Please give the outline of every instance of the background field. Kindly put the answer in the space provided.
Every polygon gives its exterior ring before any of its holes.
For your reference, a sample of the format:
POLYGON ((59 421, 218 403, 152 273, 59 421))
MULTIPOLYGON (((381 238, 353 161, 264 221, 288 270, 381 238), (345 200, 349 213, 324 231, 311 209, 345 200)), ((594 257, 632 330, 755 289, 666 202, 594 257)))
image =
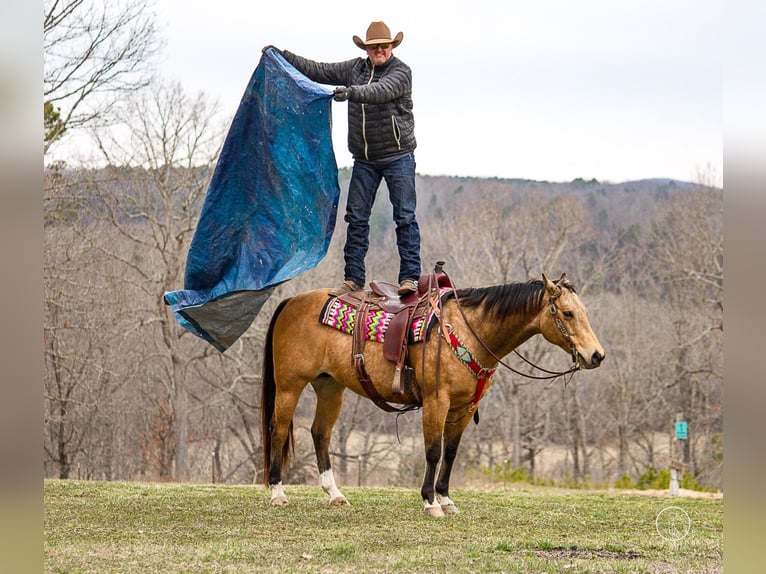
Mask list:
POLYGON ((266 487, 240 486, 70 481, 45 481, 44 571, 48 573, 88 572, 153 573, 184 572, 450 572, 631 572, 723 572, 723 500, 719 498, 684 498, 536 487, 510 487, 491 491, 455 490, 452 494, 462 513, 440 520, 424 516, 418 490, 391 488, 345 488, 351 508, 330 508, 320 487, 288 486, 289 506, 270 508, 266 487), (655 522, 659 512, 670 506, 683 508, 692 520, 687 537, 675 543, 660 536, 655 522))

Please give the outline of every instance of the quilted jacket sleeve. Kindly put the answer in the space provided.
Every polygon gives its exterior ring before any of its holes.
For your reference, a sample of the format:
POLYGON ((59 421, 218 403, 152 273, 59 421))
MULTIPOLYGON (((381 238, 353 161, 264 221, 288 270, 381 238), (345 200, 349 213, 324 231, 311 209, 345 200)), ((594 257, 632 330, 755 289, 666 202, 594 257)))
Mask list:
POLYGON ((345 86, 350 85, 353 67, 358 59, 354 59, 346 61, 333 63, 326 63, 318 62, 300 56, 283 49, 282 55, 289 63, 314 82, 331 85, 341 85, 345 86))

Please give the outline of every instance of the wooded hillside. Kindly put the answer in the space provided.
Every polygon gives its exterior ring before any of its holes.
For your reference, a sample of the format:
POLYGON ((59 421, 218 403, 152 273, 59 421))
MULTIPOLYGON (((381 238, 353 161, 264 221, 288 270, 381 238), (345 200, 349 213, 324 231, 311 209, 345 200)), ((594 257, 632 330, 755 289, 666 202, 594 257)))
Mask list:
MULTIPOLYGON (((666 468, 671 443, 699 484, 722 487, 723 191, 707 184, 660 180, 615 183, 577 180, 567 183, 513 180, 417 176, 424 272, 441 259, 457 287, 480 286, 568 274, 589 310, 591 323, 608 355, 600 370, 578 373, 569 384, 532 381, 502 370, 480 407, 481 423, 466 430, 459 455, 456 484, 503 469, 524 469, 532 478, 610 485, 625 474, 635 479, 652 467, 666 468), (679 412, 688 423, 689 440, 671 442, 672 423, 679 412)), ((342 279, 343 207, 350 172, 341 169, 341 209, 329 253, 317 268, 278 288, 248 332, 224 354, 180 328, 162 301, 163 292, 182 288, 185 259, 216 153, 185 147, 187 162, 172 161, 162 153, 175 153, 159 146, 137 168, 67 169, 55 165, 46 170, 45 233, 45 476, 67 478, 212 481, 249 484, 261 478, 261 445, 258 426, 263 335, 272 311, 283 297, 320 286, 333 286, 342 279)), ((331 449, 340 483, 418 485, 422 477, 423 459, 419 412, 397 418, 378 409, 371 402, 348 393, 331 449)), ((399 267, 386 188, 381 187, 373 215, 367 278, 394 281, 399 267)), ((299 406, 296 435, 297 461, 286 481, 312 481, 316 473, 310 436, 313 396, 309 386, 299 406)), ((534 338, 520 351, 549 368, 565 368, 570 357, 534 338)))

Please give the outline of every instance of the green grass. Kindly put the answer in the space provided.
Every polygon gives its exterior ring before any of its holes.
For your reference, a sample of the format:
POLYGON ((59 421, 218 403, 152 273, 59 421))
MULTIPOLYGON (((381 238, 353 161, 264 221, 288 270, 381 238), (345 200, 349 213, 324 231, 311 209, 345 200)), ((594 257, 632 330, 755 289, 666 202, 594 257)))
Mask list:
POLYGON ((271 508, 266 487, 207 485, 46 481, 44 487, 44 568, 47 573, 111 573, 382 572, 433 572, 456 573, 495 572, 621 572, 722 572, 723 503, 721 499, 676 499, 539 487, 510 488, 496 491, 454 490, 452 496, 462 513, 437 519, 424 516, 418 490, 390 488, 344 488, 351 508, 330 507, 320 487, 288 486, 289 506, 271 508), (682 507, 691 518, 691 530, 685 539, 673 543, 660 537, 654 521, 661 510, 669 506, 682 507))

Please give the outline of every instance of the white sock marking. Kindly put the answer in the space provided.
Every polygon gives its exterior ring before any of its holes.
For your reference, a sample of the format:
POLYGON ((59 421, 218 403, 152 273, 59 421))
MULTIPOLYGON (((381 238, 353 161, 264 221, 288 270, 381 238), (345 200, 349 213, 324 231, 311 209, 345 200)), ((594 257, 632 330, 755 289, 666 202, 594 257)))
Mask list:
POLYGON ((331 500, 341 497, 345 497, 343 495, 337 487, 335 481, 333 472, 331 469, 326 471, 320 474, 322 489, 329 495, 331 500))
POLYGON ((272 502, 275 498, 282 497, 286 497, 284 491, 283 486, 281 482, 271 486, 271 498, 272 502))

